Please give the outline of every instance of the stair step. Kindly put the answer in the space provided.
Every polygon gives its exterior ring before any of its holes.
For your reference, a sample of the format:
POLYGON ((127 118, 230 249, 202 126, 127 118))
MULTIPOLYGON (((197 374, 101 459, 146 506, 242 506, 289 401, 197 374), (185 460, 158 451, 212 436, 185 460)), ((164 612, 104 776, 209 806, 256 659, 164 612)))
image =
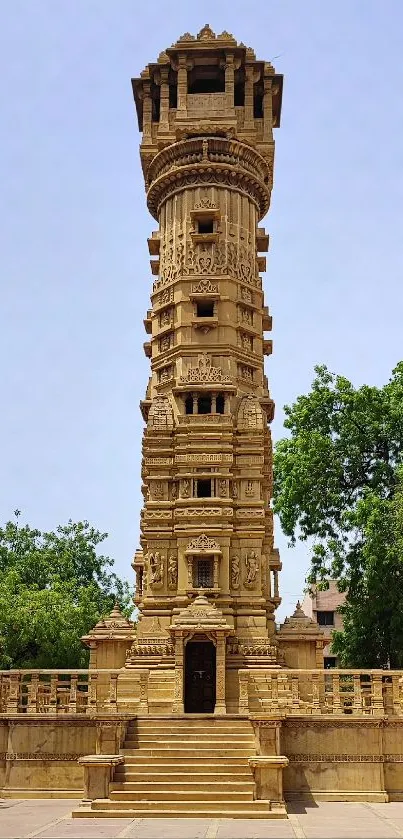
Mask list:
MULTIPOLYGON (((175 801, 172 806, 175 810, 185 812, 189 809, 197 810, 201 812, 209 811, 213 812, 217 815, 223 809, 235 811, 245 809, 249 806, 254 809, 266 812, 270 809, 270 803, 266 801, 234 801, 225 798, 221 801, 217 802, 203 802, 192 799, 184 801, 175 801)), ((150 810, 158 810, 160 802, 156 800, 138 801, 128 800, 130 801, 112 801, 109 799, 99 799, 92 802, 92 809, 96 811, 108 809, 112 814, 116 810, 129 810, 134 809, 141 811, 145 814, 150 810)))
MULTIPOLYGON (((200 780, 194 781, 185 781, 181 778, 174 780, 171 776, 167 776, 164 780, 130 781, 126 779, 113 782, 110 786, 111 790, 115 792, 135 791, 142 792, 151 790, 158 792, 169 791, 176 794, 176 792, 189 792, 193 793, 201 790, 201 784, 200 780)), ((251 776, 247 779, 234 781, 230 780, 231 776, 226 776, 226 780, 221 779, 217 780, 215 775, 207 776, 208 780, 208 792, 212 791, 214 794, 222 791, 241 792, 254 790, 254 783, 251 776)), ((202 791, 205 795, 205 787, 202 791)))
POLYGON ((153 756, 135 753, 123 753, 125 760, 124 765, 131 768, 147 766, 158 766, 169 767, 174 771, 175 767, 185 771, 196 772, 198 767, 203 768, 205 772, 207 767, 233 767, 235 772, 236 766, 243 769, 248 765, 247 758, 240 756, 231 756, 231 758, 214 755, 214 760, 208 756, 183 756, 175 758, 175 762, 170 760, 173 756, 168 749, 165 755, 158 756, 153 756))
POLYGON ((251 773, 249 769, 245 769, 238 771, 238 767, 234 772, 218 772, 213 766, 210 772, 199 772, 192 767, 183 772, 178 772, 167 768, 165 772, 155 772, 155 768, 151 767, 148 771, 143 771, 143 768, 136 772, 130 767, 130 771, 125 771, 125 767, 118 767, 121 771, 115 771, 115 779, 114 784, 123 784, 128 785, 138 783, 169 783, 177 781, 182 784, 188 782, 189 776, 197 778, 196 784, 207 783, 248 783, 251 779, 251 773))
MULTIPOLYGON (((252 756, 253 752, 249 749, 198 749, 195 757, 194 750, 190 749, 173 749, 160 747, 153 749, 141 749, 142 757, 152 758, 154 759, 160 757, 165 759, 170 757, 175 758, 181 758, 185 760, 199 760, 205 758, 215 758, 213 759, 223 758, 232 760, 234 758, 247 758, 252 756)), ((135 753, 132 758, 138 758, 135 753)), ((126 752, 124 749, 123 753, 126 757, 126 752)))
MULTIPOLYGON (((262 810, 254 808, 255 802, 243 805, 244 809, 234 810, 231 803, 227 808, 223 806, 219 814, 219 818, 226 819, 287 819, 287 813, 285 807, 270 808, 269 804, 266 805, 267 809, 262 810)), ((200 810, 196 801, 195 805, 184 810, 177 810, 175 806, 169 807, 150 809, 147 812, 147 818, 167 818, 171 819, 186 818, 217 818, 217 810, 200 810)), ((72 818, 111 818, 111 813, 109 809, 99 809, 95 810, 83 808, 72 812, 72 818)), ((133 809, 113 810, 113 818, 119 818, 132 819, 144 817, 144 811, 133 806, 133 809)))
POLYGON ((210 740, 214 743, 218 743, 222 740, 223 742, 236 743, 253 742, 254 738, 250 731, 238 734, 232 731, 225 732, 221 731, 202 731, 198 732, 190 731, 141 731, 126 737, 126 740, 138 740, 140 743, 143 739, 145 743, 149 740, 159 740, 163 739, 176 741, 177 740, 193 740, 196 742, 204 742, 204 740, 210 740))
POLYGON ((219 792, 213 790, 199 789, 197 792, 197 787, 189 790, 181 789, 178 784, 176 789, 169 789, 170 784, 167 784, 165 789, 157 789, 148 787, 142 791, 124 790, 110 790, 110 802, 131 802, 137 806, 142 803, 153 802, 169 802, 175 805, 189 801, 203 803, 207 802, 213 804, 220 802, 231 802, 231 804, 242 802, 253 802, 253 790, 235 791, 227 790, 219 792))

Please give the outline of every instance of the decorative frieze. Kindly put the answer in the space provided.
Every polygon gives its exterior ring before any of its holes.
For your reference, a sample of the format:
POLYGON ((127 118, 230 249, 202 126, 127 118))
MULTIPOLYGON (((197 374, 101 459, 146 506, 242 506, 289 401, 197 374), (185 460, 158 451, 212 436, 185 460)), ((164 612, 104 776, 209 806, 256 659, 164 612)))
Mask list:
POLYGON ((210 355, 206 354, 201 354, 198 358, 198 362, 196 367, 190 367, 185 375, 180 377, 180 384, 205 384, 212 383, 231 384, 231 378, 225 375, 220 367, 216 367, 212 365, 212 359, 210 355))

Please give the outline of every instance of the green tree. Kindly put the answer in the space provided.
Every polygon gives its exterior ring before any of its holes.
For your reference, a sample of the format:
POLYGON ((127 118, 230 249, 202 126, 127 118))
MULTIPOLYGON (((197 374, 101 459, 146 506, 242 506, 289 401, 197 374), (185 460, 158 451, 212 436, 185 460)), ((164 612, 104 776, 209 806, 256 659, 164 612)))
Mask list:
POLYGON ((403 362, 399 362, 386 386, 380 388, 365 386, 356 389, 345 377, 332 375, 324 366, 315 368, 316 375, 309 394, 299 397, 293 405, 286 407, 285 425, 291 436, 277 443, 274 459, 274 507, 279 516, 283 530, 294 545, 296 538, 313 541, 309 582, 325 587, 328 579, 337 579, 341 589, 349 592, 343 609, 344 633, 336 633, 333 646, 346 666, 399 666, 403 661, 403 557, 401 484, 402 478, 400 467, 403 457, 403 362))
POLYGON ((58 527, 55 532, 41 532, 28 526, 19 526, 20 511, 15 510, 15 521, 8 521, 0 531, 0 668, 57 668, 86 667, 88 663, 88 652, 80 642, 80 637, 88 632, 100 618, 110 612, 115 602, 119 602, 126 615, 131 611, 129 586, 110 571, 114 561, 97 553, 97 549, 107 536, 90 526, 87 521, 74 523, 70 520, 66 525, 58 527))

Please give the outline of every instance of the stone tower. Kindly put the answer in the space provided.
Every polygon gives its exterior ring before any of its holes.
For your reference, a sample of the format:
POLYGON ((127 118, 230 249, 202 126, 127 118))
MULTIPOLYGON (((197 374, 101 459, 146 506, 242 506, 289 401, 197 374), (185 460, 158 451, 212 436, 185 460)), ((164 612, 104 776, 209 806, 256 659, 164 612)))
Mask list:
POLYGON ((282 80, 270 63, 256 60, 254 52, 225 32, 216 36, 207 24, 196 37, 187 33, 131 82, 142 139, 140 149, 148 207, 158 226, 148 240, 153 281, 150 308, 143 323, 148 337, 143 349, 150 360, 151 373, 141 410, 146 425, 143 437, 141 543, 133 564, 136 574, 136 603, 140 612, 137 635, 126 664, 129 669, 149 668, 148 703, 157 711, 225 713, 239 708, 238 670, 242 668, 279 665, 273 612, 280 602, 277 575, 282 566, 273 544, 271 422, 274 410, 264 370, 264 356, 271 354, 271 318, 264 300, 260 272, 265 271, 269 237, 259 223, 269 209, 273 177, 274 146, 273 129, 280 124, 282 80))

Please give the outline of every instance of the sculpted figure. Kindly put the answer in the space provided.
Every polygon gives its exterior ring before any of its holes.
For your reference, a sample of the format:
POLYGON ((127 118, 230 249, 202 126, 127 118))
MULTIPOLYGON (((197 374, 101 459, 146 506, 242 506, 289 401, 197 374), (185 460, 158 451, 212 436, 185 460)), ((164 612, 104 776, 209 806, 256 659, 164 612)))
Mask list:
POLYGON ((239 588, 240 580, 240 561, 238 556, 234 556, 232 560, 231 576, 231 580, 232 588, 236 589, 239 588))
POLYGON ((182 483, 182 494, 185 498, 189 497, 190 489, 190 483, 189 479, 185 478, 182 483))
POLYGON ((175 588, 177 583, 177 561, 175 556, 171 555, 168 561, 168 584, 169 588, 175 588))
POLYGON ((158 551, 154 554, 150 554, 150 561, 151 575, 150 584, 152 585, 158 583, 162 581, 162 560, 158 551))
POLYGON ((251 551, 251 553, 246 555, 245 559, 245 563, 247 570, 246 583, 249 584, 254 583, 256 579, 258 568, 258 562, 255 551, 251 551))

